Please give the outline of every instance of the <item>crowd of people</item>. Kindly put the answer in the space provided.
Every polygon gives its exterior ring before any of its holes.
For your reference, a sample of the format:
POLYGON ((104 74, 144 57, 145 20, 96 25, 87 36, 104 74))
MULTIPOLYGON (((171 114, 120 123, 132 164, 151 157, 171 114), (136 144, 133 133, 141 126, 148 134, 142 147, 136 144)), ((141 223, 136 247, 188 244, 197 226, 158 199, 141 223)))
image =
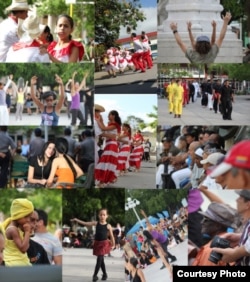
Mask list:
POLYGON ((110 184, 113 184, 117 181, 118 177, 123 175, 129 171, 139 172, 141 167, 141 163, 144 158, 146 161, 150 161, 150 150, 151 144, 149 139, 145 140, 139 129, 133 136, 131 126, 127 123, 122 123, 119 113, 115 110, 110 111, 108 118, 109 120, 107 125, 104 124, 101 113, 105 111, 105 109, 102 105, 95 104, 95 138, 96 144, 95 159, 96 163, 95 170, 95 178, 97 187, 103 188, 110 184))
POLYGON ((174 114, 174 118, 180 118, 185 110, 182 108, 186 107, 190 103, 195 103, 198 97, 202 98, 201 99, 201 105, 203 108, 207 108, 215 113, 215 114, 220 113, 223 120, 232 120, 232 113, 235 94, 235 85, 227 79, 223 81, 223 84, 221 79, 212 80, 205 78, 199 83, 198 80, 192 79, 189 80, 172 78, 170 82, 164 84, 164 93, 160 96, 166 97, 168 101, 168 110, 169 114, 174 114))
POLYGON ((52 62, 57 63, 72 63, 82 61, 84 54, 84 47, 82 43, 72 39, 72 35, 74 28, 74 23, 73 18, 66 14, 58 16, 56 24, 55 32, 57 36, 57 41, 55 41, 51 32, 51 28, 47 25, 40 24, 38 16, 28 12, 30 8, 27 1, 12 1, 12 4, 5 9, 9 14, 8 18, 2 21, 0 25, 0 62, 15 63, 28 63, 33 62, 48 63, 52 62))
POLYGON ((153 67, 152 54, 150 45, 150 41, 148 37, 143 30, 140 36, 135 33, 131 33, 131 37, 133 48, 133 50, 125 49, 121 49, 121 47, 111 47, 107 49, 106 53, 102 55, 101 60, 105 66, 105 70, 108 72, 109 78, 118 76, 116 74, 123 74, 127 70, 132 70, 135 72, 139 71, 143 73, 146 72, 146 69, 150 69, 153 67))
POLYGON ((41 187, 56 188, 72 188, 78 180, 80 186, 84 187, 86 178, 89 178, 89 185, 93 185, 93 175, 95 144, 92 130, 83 130, 77 141, 72 135, 71 129, 66 127, 63 134, 47 141, 42 137, 42 129, 36 128, 30 138, 27 137, 22 143, 20 139, 17 145, 9 135, 6 126, 2 126, 0 129, 1 144, 0 149, 0 187, 4 188, 8 186, 15 187, 37 188, 41 187), (23 166, 18 166, 19 171, 14 170, 18 163, 23 166), (28 167, 26 172, 24 167, 28 167))
POLYGON ((17 123, 18 122, 22 122, 24 109, 26 109, 27 115, 37 114, 41 114, 41 125, 56 126, 58 125, 61 112, 64 106, 67 115, 71 122, 71 126, 80 125, 87 125, 89 119, 92 127, 93 125, 94 89, 86 85, 86 80, 89 73, 85 73, 80 84, 76 79, 77 72, 75 71, 65 85, 59 75, 55 74, 55 80, 58 85, 58 93, 51 90, 44 92, 42 87, 38 84, 38 76, 33 76, 29 81, 27 80, 24 84, 24 78, 19 78, 16 84, 11 73, 8 77, 5 85, 4 82, 0 82, 0 125, 9 125, 9 120, 14 108, 17 123), (35 113, 33 109, 33 108, 35 108, 35 113))
POLYGON ((229 148, 226 148, 226 141, 217 131, 204 127, 183 126, 182 128, 178 127, 170 127, 165 133, 162 139, 162 152, 159 154, 157 162, 156 185, 157 188, 177 189, 202 187, 208 189, 227 189, 248 188, 250 183, 238 184, 241 178, 239 173, 233 173, 230 167, 235 165, 238 170, 242 171, 242 173, 249 181, 249 177, 246 171, 250 168, 248 162, 244 162, 240 163, 239 159, 249 159, 248 149, 250 145, 249 139, 241 141, 229 148), (220 161, 222 167, 226 166, 228 169, 220 169, 220 161), (218 165, 218 169, 214 168, 218 165))
POLYGON ((125 272, 127 275, 126 281, 130 281, 137 275, 139 275, 141 280, 137 281, 147 281, 145 275, 142 270, 155 262, 159 259, 162 261, 162 266, 159 270, 167 268, 171 278, 172 276, 172 268, 171 264, 177 261, 177 258, 171 252, 169 248, 181 243, 185 240, 187 233, 187 208, 182 207, 171 217, 167 218, 161 217, 156 225, 151 224, 149 219, 144 210, 140 211, 146 222, 146 227, 140 226, 138 230, 131 234, 129 232, 121 243, 125 254, 126 263, 125 268, 126 268, 125 272))

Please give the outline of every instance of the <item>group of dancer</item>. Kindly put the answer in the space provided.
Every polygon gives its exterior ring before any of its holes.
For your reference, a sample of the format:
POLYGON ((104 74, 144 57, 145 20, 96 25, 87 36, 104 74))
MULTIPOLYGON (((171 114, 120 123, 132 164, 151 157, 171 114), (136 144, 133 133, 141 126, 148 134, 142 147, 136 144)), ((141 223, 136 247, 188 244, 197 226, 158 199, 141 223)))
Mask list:
POLYGON ((27 1, 12 1, 12 4, 5 9, 9 12, 9 17, 1 22, 0 27, 0 62, 17 63, 39 62, 44 63, 78 62, 82 60, 84 53, 84 48, 82 43, 72 39, 72 35, 74 28, 74 21, 69 15, 65 14, 58 16, 55 30, 58 40, 54 41, 51 29, 48 25, 43 25, 39 23, 38 16, 33 14, 27 15, 30 8, 27 1))
POLYGON ((101 114, 105 109, 101 105, 95 104, 95 127, 96 149, 96 159, 95 177, 98 187, 102 188, 109 184, 116 183, 118 176, 125 174, 128 170, 139 172, 144 151, 143 146, 143 137, 139 130, 132 137, 132 131, 130 125, 122 122, 118 112, 114 110, 110 111, 108 117, 109 121, 107 125, 104 124, 101 114), (105 137, 105 146, 100 150, 98 148, 103 141, 105 137))
POLYGON ((0 81, 0 125, 9 125, 9 120, 10 110, 12 106, 12 99, 15 99, 16 115, 16 121, 22 120, 24 108, 26 106, 28 115, 32 115, 31 104, 32 100, 37 108, 37 113, 41 112, 41 125, 56 126, 58 125, 61 111, 66 102, 67 113, 69 118, 71 117, 71 125, 76 126, 79 119, 80 125, 86 125, 89 115, 93 126, 93 93, 92 89, 86 86, 86 81, 88 73, 84 74, 80 84, 76 79, 76 70, 68 81, 65 86, 60 76, 55 73, 55 80, 58 85, 59 92, 49 91, 43 92, 41 87, 37 84, 38 76, 33 76, 30 80, 30 93, 28 89, 29 82, 28 79, 24 85, 24 78, 19 79, 17 84, 14 82, 12 73, 9 75, 6 84, 0 81), (80 103, 80 92, 82 92, 83 99, 86 102, 80 103))
POLYGON ((141 36, 137 36, 135 32, 131 34, 131 38, 133 45, 133 51, 125 49, 124 50, 119 47, 110 47, 102 57, 102 60, 105 65, 105 69, 108 73, 110 77, 116 77, 117 73, 123 74, 127 69, 135 72, 139 71, 144 72, 148 69, 151 69, 153 65, 152 58, 152 54, 150 45, 149 40, 145 32, 141 32, 141 36))

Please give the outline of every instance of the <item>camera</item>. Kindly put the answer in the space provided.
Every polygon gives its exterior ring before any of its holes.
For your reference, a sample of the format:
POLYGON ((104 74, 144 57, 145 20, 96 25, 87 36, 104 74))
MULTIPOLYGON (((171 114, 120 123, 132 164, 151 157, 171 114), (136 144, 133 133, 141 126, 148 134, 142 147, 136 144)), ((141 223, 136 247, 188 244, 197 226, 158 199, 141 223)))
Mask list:
MULTIPOLYGON (((227 240, 218 236, 215 236, 212 241, 210 245, 210 248, 216 247, 225 249, 230 247, 230 242, 227 240)), ((208 260, 216 264, 221 260, 222 254, 218 253, 214 251, 212 251, 209 256, 208 260)))

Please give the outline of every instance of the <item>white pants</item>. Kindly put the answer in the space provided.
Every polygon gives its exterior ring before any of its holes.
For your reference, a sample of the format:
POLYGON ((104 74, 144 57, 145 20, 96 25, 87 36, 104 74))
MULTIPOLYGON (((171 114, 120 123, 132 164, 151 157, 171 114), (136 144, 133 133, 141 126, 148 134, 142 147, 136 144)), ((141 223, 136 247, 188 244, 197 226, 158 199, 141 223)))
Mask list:
POLYGON ((163 185, 162 181, 162 177, 161 176, 164 172, 164 164, 160 164, 158 167, 156 174, 156 185, 158 185, 160 189, 161 187, 162 189, 162 183, 163 185))
POLYGON ((190 177, 191 176, 191 172, 190 168, 185 168, 183 169, 178 170, 174 172, 173 172, 171 176, 175 184, 176 188, 176 189, 180 189, 180 183, 184 180, 190 177))
POLYGON ((208 95, 207 94, 208 100, 208 106, 206 106, 210 109, 213 109, 213 104, 212 99, 213 95, 209 93, 207 93, 208 95))
POLYGON ((6 105, 0 105, 0 125, 9 125, 9 115, 8 110, 6 105))

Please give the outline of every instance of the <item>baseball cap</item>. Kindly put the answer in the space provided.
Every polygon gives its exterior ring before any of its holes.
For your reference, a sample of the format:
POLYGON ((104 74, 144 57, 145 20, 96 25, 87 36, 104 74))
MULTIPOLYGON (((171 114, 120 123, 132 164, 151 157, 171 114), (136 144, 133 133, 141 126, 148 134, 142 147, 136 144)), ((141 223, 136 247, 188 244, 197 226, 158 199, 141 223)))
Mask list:
POLYGON ((210 41, 209 37, 205 35, 200 35, 202 36, 198 36, 196 40, 198 42, 210 42, 210 41))
POLYGON ((240 190, 235 190, 236 193, 240 196, 247 199, 248 200, 250 200, 250 190, 246 189, 242 190, 244 189, 240 190))
POLYGON ((197 150, 196 148, 195 155, 196 155, 202 158, 203 156, 203 154, 204 150, 200 148, 198 148, 197 150))
POLYGON ((208 156, 206 159, 200 161, 201 164, 204 164, 209 163, 213 165, 216 165, 219 159, 224 156, 222 153, 216 152, 214 153, 213 153, 209 155, 208 156))
POLYGON ((214 178, 225 173, 231 169, 233 167, 235 167, 243 169, 250 169, 250 140, 245 140, 233 145, 233 146, 228 152, 225 157, 224 161, 215 168, 210 175, 213 179, 214 178))
POLYGON ((221 203, 214 202, 210 203, 206 211, 200 211, 199 213, 208 218, 225 226, 236 228, 236 223, 235 221, 237 217, 237 210, 236 210, 231 207, 227 205, 222 203, 221 203))

